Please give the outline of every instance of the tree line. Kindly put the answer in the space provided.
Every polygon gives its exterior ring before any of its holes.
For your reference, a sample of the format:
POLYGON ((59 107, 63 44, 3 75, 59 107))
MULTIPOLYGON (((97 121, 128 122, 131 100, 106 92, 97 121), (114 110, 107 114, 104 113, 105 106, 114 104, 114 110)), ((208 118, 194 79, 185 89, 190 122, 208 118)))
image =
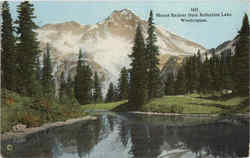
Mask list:
POLYGON ((244 96, 248 96, 249 84, 249 23, 247 14, 244 15, 242 27, 236 39, 236 44, 234 54, 231 49, 226 49, 219 54, 215 54, 215 49, 209 55, 211 56, 209 59, 207 52, 203 58, 199 51, 192 56, 184 58, 182 66, 179 69, 176 76, 173 72, 169 74, 167 80, 165 84, 165 95, 173 95, 195 93, 203 94, 220 93, 223 95, 227 93, 232 93, 236 95, 244 96))

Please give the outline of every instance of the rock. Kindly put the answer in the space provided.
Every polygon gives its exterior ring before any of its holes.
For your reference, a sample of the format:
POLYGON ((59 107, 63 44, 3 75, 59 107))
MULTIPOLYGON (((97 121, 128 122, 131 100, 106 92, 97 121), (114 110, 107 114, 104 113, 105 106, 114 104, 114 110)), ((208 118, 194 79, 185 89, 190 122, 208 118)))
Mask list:
POLYGON ((26 125, 22 124, 18 124, 12 127, 12 128, 14 132, 24 132, 24 130, 28 127, 26 125))

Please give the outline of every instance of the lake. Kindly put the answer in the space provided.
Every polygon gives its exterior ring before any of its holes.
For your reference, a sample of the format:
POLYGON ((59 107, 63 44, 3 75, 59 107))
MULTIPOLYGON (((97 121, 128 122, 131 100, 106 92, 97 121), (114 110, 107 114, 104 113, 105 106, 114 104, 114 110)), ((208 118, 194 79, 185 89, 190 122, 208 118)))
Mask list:
POLYGON ((87 122, 81 122, 71 125, 63 127, 58 127, 37 133, 20 140, 10 140, 7 142, 2 142, 2 154, 9 158, 234 158, 248 156, 249 130, 249 124, 243 124, 223 122, 212 122, 200 117, 196 117, 166 116, 153 116, 138 114, 124 113, 98 112, 98 120, 87 122), (7 151, 7 144, 13 144, 13 151, 7 151))

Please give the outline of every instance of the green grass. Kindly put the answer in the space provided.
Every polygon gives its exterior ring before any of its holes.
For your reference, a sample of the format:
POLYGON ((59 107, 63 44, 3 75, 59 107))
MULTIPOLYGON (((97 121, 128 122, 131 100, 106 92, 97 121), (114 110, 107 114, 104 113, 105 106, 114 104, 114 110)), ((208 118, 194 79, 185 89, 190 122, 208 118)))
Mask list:
POLYGON ((143 106, 141 110, 143 111, 164 112, 172 112, 174 111, 170 109, 175 106, 179 107, 179 109, 183 110, 179 113, 188 114, 212 114, 222 112, 223 110, 230 109, 233 107, 237 106, 246 98, 242 97, 235 97, 227 100, 221 101, 223 100, 216 100, 204 98, 200 98, 196 95, 191 95, 187 96, 165 96, 161 98, 156 99, 149 103, 143 106))
POLYGON ((8 91, 5 91, 5 93, 2 93, 1 114, 1 133, 3 133, 11 130, 12 127, 17 124, 24 124, 30 127, 36 127, 40 126, 45 123, 59 121, 63 121, 72 118, 81 117, 86 115, 86 113, 83 113, 81 109, 80 110, 80 105, 75 104, 71 105, 65 104, 60 104, 56 101, 51 99, 43 98, 33 98, 21 96, 16 93, 8 91))
POLYGON ((85 110, 111 110, 122 104, 126 103, 127 102, 126 100, 124 101, 114 102, 110 103, 106 103, 90 104, 84 105, 80 108, 84 111, 85 110))
MULTIPOLYGON (((148 103, 142 106, 140 110, 138 111, 149 112, 174 113, 191 114, 207 114, 230 113, 244 113, 249 111, 249 106, 245 106, 241 108, 240 104, 247 98, 245 97, 233 97, 225 99, 218 99, 218 97, 212 97, 211 95, 201 96, 197 94, 193 94, 189 95, 169 96, 163 96, 165 97, 155 99, 148 103)), ((83 110, 100 110, 123 111, 128 111, 127 108, 127 101, 121 101, 119 102, 108 103, 98 104, 90 104, 82 107, 83 110)))

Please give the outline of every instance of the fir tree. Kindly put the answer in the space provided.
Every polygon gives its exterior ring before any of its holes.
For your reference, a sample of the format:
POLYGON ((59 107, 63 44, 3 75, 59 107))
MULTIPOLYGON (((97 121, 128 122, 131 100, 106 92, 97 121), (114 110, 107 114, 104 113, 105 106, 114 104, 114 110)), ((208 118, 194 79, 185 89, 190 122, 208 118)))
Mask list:
MULTIPOLYGON (((175 83, 175 93, 178 94, 185 94, 186 90, 185 87, 186 83, 185 85, 186 81, 185 80, 185 75, 183 66, 178 70, 177 79, 175 83)), ((171 84, 173 84, 172 82, 171 84)))
POLYGON ((205 56, 205 60, 202 65, 201 69, 200 78, 200 92, 204 94, 206 94, 210 92, 211 92, 212 86, 212 81, 210 69, 210 63, 206 52, 205 56))
POLYGON ((140 25, 137 26, 133 49, 132 50, 132 54, 128 57, 130 57, 132 62, 131 63, 130 81, 129 100, 129 104, 135 109, 139 109, 139 107, 145 103, 147 99, 147 75, 146 66, 145 59, 146 61, 145 52, 145 48, 144 39, 142 34, 140 25))
POLYGON ((113 83, 112 82, 109 84, 109 88, 108 91, 106 95, 105 102, 113 102, 115 99, 115 91, 113 83))
POLYGON ((124 67, 123 67, 120 73, 120 77, 118 81, 119 100, 123 100, 128 99, 129 82, 128 79, 128 70, 124 67))
POLYGON ((198 65, 199 61, 198 63, 198 59, 195 53, 193 57, 191 57, 191 72, 190 70, 191 74, 191 93, 196 92, 197 92, 199 88, 198 89, 199 85, 199 70, 198 65))
POLYGON ((158 60, 159 53, 159 49, 157 45, 156 46, 157 38, 155 32, 155 27, 153 21, 153 13, 151 9, 150 14, 148 21, 148 29, 147 34, 148 32, 148 36, 146 40, 146 58, 147 64, 146 62, 147 71, 147 75, 148 93, 148 98, 151 99, 155 97, 159 97, 161 94, 159 90, 161 90, 160 70, 158 66, 159 64, 159 58, 158 60))
POLYGON ((197 87, 197 92, 200 94, 202 90, 200 84, 200 79, 201 73, 202 69, 201 71, 202 67, 202 58, 200 52, 200 51, 199 49, 197 53, 196 64, 196 68, 197 66, 196 70, 196 74, 197 78, 196 77, 197 82, 196 80, 198 86, 197 87))
POLYGON ((120 100, 119 97, 119 87, 115 85, 114 86, 114 101, 119 101, 120 100))
POLYGON ((233 90, 234 85, 233 82, 231 68, 231 61, 232 63, 231 56, 231 50, 229 49, 230 50, 226 50, 222 52, 221 57, 221 71, 222 89, 225 90, 233 90))
POLYGON ((186 57, 184 60, 184 69, 185 73, 186 85, 186 93, 192 93, 192 86, 193 74, 192 76, 193 71, 192 66, 192 62, 191 57, 186 57))
POLYGON ((213 92, 217 92, 221 91, 221 86, 222 82, 221 84, 220 68, 220 59, 218 55, 214 55, 216 54, 214 53, 212 54, 212 58, 210 58, 210 64, 211 80, 212 84, 211 89, 213 92))
POLYGON ((92 71, 89 65, 87 65, 86 61, 84 61, 81 49, 79 52, 79 56, 77 68, 77 73, 75 77, 75 96, 79 103, 83 105, 85 104, 89 104, 91 102, 92 98, 92 83, 93 85, 92 78, 92 71))
POLYGON ((68 75, 68 78, 66 84, 66 91, 65 89, 66 93, 67 97, 68 96, 70 100, 73 100, 74 98, 74 94, 73 90, 74 84, 72 80, 70 75, 68 75))
POLYGON ((67 99, 66 94, 66 85, 64 72, 62 72, 60 78, 60 83, 59 96, 59 100, 61 103, 65 103, 67 99))
POLYGON ((37 86, 38 82, 36 78, 37 71, 37 59, 39 56, 40 51, 39 48, 39 43, 36 38, 36 34, 34 30, 37 27, 33 20, 35 18, 34 14, 34 10, 33 3, 32 5, 29 1, 25 1, 20 3, 17 8, 18 15, 18 19, 15 24, 18 24, 17 29, 18 40, 17 47, 18 56, 17 60, 18 66, 19 75, 18 73, 19 78, 18 83, 18 90, 21 94, 29 96, 33 96, 37 94, 40 90, 37 86))
POLYGON ((247 14, 246 13, 243 19, 243 23, 240 31, 239 32, 239 38, 236 44, 234 60, 235 72, 234 77, 236 85, 235 84, 236 92, 240 95, 247 96, 249 91, 249 50, 250 45, 249 30, 249 22, 247 14))
POLYGON ((168 95, 175 95, 176 94, 175 91, 175 84, 174 73, 172 72, 168 74, 167 80, 165 84, 165 94, 168 95))
POLYGON ((94 79, 94 89, 93 98, 95 103, 98 102, 102 102, 102 94, 100 81, 98 76, 97 72, 95 72, 94 79))
POLYGON ((4 88, 15 91, 17 86, 16 84, 17 68, 16 61, 16 57, 17 53, 16 52, 15 43, 14 28, 13 28, 11 15, 9 9, 9 5, 7 1, 4 1, 2 4, 2 24, 1 29, 2 27, 1 44, 1 65, 2 75, 1 73, 2 82, 1 87, 4 88))
POLYGON ((81 75, 81 71, 83 67, 83 57, 81 49, 79 52, 78 61, 77 67, 76 69, 76 73, 74 85, 74 91, 75 97, 79 102, 80 98, 80 83, 81 75))
POLYGON ((44 54, 43 61, 42 78, 43 92, 44 96, 50 96, 50 97, 54 96, 55 91, 54 78, 53 80, 52 70, 53 72, 52 67, 50 53, 50 48, 48 43, 46 47, 46 52, 44 54))

